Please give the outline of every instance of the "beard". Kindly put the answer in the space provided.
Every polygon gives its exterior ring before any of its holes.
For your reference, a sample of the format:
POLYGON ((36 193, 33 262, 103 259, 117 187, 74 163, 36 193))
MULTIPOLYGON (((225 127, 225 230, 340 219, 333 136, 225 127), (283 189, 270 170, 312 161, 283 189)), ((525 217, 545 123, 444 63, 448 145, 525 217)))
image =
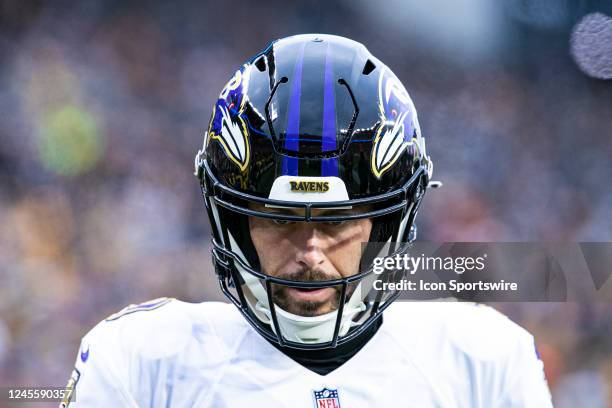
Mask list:
MULTIPOLYGON (((271 284, 273 302, 284 310, 290 313, 306 317, 310 317, 317 316, 338 310, 340 302, 342 285, 337 285, 329 287, 335 291, 332 296, 322 301, 306 301, 296 299, 289 294, 289 289, 295 287, 278 284, 271 284)), ((324 281, 340 279, 340 276, 334 276, 318 270, 305 269, 295 272, 281 273, 275 277, 287 280, 305 282, 309 282, 324 281)), ((347 288, 346 299, 349 299, 355 289, 356 284, 350 283, 347 288)))

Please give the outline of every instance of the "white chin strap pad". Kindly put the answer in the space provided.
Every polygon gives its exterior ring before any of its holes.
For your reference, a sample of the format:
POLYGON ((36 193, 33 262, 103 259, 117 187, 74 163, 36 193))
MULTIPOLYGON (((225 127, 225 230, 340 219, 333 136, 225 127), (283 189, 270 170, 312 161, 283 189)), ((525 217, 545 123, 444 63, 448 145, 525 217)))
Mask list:
MULTIPOLYGON (((323 343, 332 341, 338 314, 337 310, 319 316, 307 317, 290 313, 275 305, 275 310, 278 323, 284 340, 300 343, 309 344, 323 343)), ((353 317, 366 309, 366 305, 360 301, 358 305, 349 306, 348 301, 344 308, 339 330, 338 336, 344 336, 350 329, 353 317)), ((258 301, 256 308, 271 319, 271 311, 258 301)), ((272 324, 272 329, 276 332, 274 325, 272 324)))
MULTIPOLYGON (((309 317, 289 313, 275 304, 274 308, 281 335, 285 340, 307 344, 323 343, 332 341, 336 322, 338 314, 337 310, 322 315, 309 317)), ((256 315, 265 323, 270 325, 276 334, 276 329, 272 321, 272 317, 265 290, 257 278, 246 272, 242 274, 249 289, 257 300, 253 308, 256 315)), ((338 336, 345 336, 351 327, 352 320, 356 314, 363 312, 366 308, 361 292, 361 283, 356 288, 350 299, 344 306, 338 336)))

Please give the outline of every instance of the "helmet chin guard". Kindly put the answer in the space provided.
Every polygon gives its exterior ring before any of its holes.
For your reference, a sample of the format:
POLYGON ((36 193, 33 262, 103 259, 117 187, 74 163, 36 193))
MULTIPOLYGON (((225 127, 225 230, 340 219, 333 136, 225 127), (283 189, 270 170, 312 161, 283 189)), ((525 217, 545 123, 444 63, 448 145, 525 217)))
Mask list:
POLYGON ((367 329, 398 295, 399 291, 373 290, 374 279, 397 279, 397 273, 386 276, 373 274, 373 254, 362 253, 359 270, 350 276, 327 281, 298 281, 279 278, 263 271, 250 234, 249 217, 308 223, 334 223, 368 218, 373 221, 369 241, 389 243, 377 256, 401 254, 416 237, 415 217, 432 175, 432 163, 427 154, 413 103, 404 87, 391 70, 359 43, 337 36, 316 34, 295 36, 275 41, 236 71, 216 101, 202 151, 197 154, 195 166, 213 233, 213 261, 222 291, 238 308, 255 330, 267 339, 282 346, 303 349, 332 348, 349 341, 367 329), (291 289, 335 289, 330 311, 299 313, 276 296, 291 289))

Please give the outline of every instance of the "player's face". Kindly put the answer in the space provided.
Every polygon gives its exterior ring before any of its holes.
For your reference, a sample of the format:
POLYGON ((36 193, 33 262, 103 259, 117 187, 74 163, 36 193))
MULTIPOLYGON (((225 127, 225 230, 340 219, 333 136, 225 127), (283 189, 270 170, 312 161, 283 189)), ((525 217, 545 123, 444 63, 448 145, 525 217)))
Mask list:
MULTIPOLYGON (((372 223, 370 219, 365 219, 331 223, 323 222, 286 222, 250 216, 249 223, 251 237, 258 255, 263 272, 271 276, 296 281, 317 281, 341 279, 358 273, 361 254, 361 244, 369 239, 372 223)), ((278 285, 272 285, 272 295, 275 303, 288 312, 303 316, 316 316, 336 310, 339 305, 341 287, 314 289, 301 289, 278 285)), ((332 212, 323 210, 313 210, 313 216, 334 214, 332 212)))

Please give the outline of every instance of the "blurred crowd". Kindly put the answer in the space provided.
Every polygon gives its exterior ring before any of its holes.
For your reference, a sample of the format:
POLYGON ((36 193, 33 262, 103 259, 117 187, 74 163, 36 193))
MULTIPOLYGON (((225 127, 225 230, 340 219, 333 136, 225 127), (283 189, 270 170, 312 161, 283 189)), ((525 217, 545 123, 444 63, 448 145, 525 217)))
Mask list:
MULTIPOLYGON (((434 160, 434 178, 444 181, 443 188, 428 193, 419 216, 419 238, 431 241, 612 241, 612 189, 608 186, 612 170, 612 83, 584 76, 568 56, 568 31, 546 32, 507 17, 510 40, 495 54, 472 61, 449 60, 428 50, 416 39, 388 28, 360 9, 359 2, 278 2, 193 2, 177 5, 171 2, 0 2, 0 385, 63 386, 76 357, 79 339, 98 321, 126 305, 166 295, 187 301, 222 300, 211 268, 209 234, 192 160, 202 141, 212 104, 231 72, 272 39, 312 31, 340 34, 361 41, 402 79, 416 104, 429 152, 434 160)), ((612 309, 611 304, 517 303, 495 305, 535 335, 557 406, 612 406, 612 309)))

